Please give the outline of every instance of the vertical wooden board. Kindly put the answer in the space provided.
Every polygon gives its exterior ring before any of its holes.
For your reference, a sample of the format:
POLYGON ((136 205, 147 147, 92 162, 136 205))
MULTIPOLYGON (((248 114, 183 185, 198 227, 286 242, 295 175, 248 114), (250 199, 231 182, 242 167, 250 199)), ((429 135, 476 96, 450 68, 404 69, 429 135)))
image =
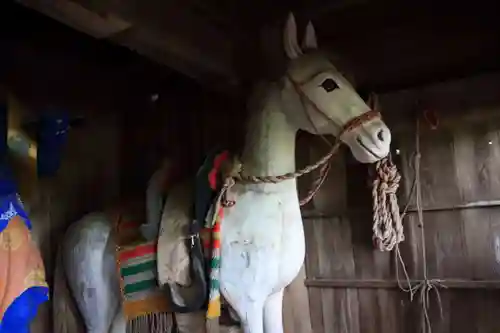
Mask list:
POLYGON ((381 323, 382 318, 377 310, 379 306, 377 299, 377 290, 365 289, 361 289, 358 291, 359 303, 359 309, 360 331, 364 333, 381 333, 380 329, 381 323))
POLYGON ((470 138, 474 143, 474 153, 473 158, 462 158, 460 163, 470 163, 475 166, 475 170, 471 170, 471 172, 475 186, 475 191, 471 194, 474 201, 493 200, 500 199, 500 174, 497 169, 500 167, 500 142, 498 128, 497 124, 495 129, 491 123, 476 124, 470 138))
POLYGON ((475 300, 473 309, 474 309, 476 321, 476 333, 497 333, 500 328, 500 324, 498 316, 500 312, 500 291, 497 290, 493 291, 475 291, 475 300))
MULTIPOLYGON (((452 309, 453 299, 455 295, 455 291, 449 291, 445 289, 438 289, 439 293, 439 299, 435 291, 430 292, 429 295, 430 306, 427 312, 433 332, 442 333, 454 333, 452 326, 453 322, 452 309)), ((418 309, 418 315, 416 323, 418 323, 419 328, 426 324, 422 321, 423 307, 418 297, 414 304, 418 309)))
POLYGON ((283 311, 284 331, 290 333, 311 333, 312 328, 310 315, 308 291, 304 284, 306 278, 305 267, 303 266, 297 277, 293 280, 291 284, 285 288, 283 307, 283 311))
POLYGON ((475 161, 476 150, 476 145, 473 139, 473 134, 470 129, 455 132, 455 147, 454 151, 455 159, 457 162, 455 166, 457 178, 457 184, 458 182, 460 192, 464 202, 470 202, 478 200, 477 195, 479 192, 480 187, 476 181, 477 177, 477 167, 475 161))
MULTIPOLYGON (((455 211, 453 212, 430 212, 424 214, 425 250, 428 273, 428 277, 453 278, 468 278, 470 275, 469 268, 464 266, 468 261, 466 250, 465 239, 463 233, 463 222, 460 212, 455 211)), ((411 219, 412 223, 418 224, 416 214, 412 214, 411 219)), ((419 268, 420 273, 424 268, 422 256, 420 259, 422 263, 419 268)), ((417 255, 423 256, 420 250, 417 255)), ((419 250, 423 249, 419 245, 419 250)))
POLYGON ((352 248, 350 222, 347 218, 334 218, 332 219, 326 219, 316 220, 315 226, 317 227, 316 232, 316 241, 318 245, 320 264, 319 277, 347 278, 355 276, 355 267, 352 248))
POLYGON ((498 130, 498 126, 493 127, 493 124, 483 122, 460 126, 455 129, 455 160, 459 162, 455 165, 458 185, 463 198, 464 203, 469 202, 491 200, 495 200, 500 198, 500 175, 497 171, 500 166, 500 143, 498 130))
MULTIPOLYGON (((330 170, 327 177, 319 190, 314 197, 311 203, 302 208, 326 215, 339 215, 345 213, 346 203, 346 175, 344 149, 340 149, 331 161, 330 170)), ((300 132, 298 137, 296 149, 298 167, 303 167, 315 163, 325 155, 329 150, 330 146, 320 138, 304 132, 300 132)), ((314 181, 319 175, 319 170, 317 170, 303 176, 298 179, 299 192, 302 197, 306 195, 311 188, 314 181)), ((332 138, 328 137, 329 141, 333 142, 332 138)))
POLYGON ((497 208, 485 208, 481 209, 475 209, 465 210, 461 212, 463 219, 464 232, 467 248, 467 260, 466 264, 471 274, 471 279, 486 279, 497 280, 500 276, 500 210, 497 208))
MULTIPOLYGON (((354 263, 352 249, 349 220, 345 218, 333 218, 331 219, 310 219, 306 220, 309 224, 308 228, 311 228, 315 236, 314 242, 317 253, 313 255, 317 258, 318 268, 310 268, 309 272, 318 272, 314 277, 333 278, 348 278, 354 276, 354 263)), ((312 319, 314 329, 319 326, 324 328, 324 332, 344 332, 346 327, 353 327, 347 332, 354 332, 359 331, 358 325, 357 310, 358 306, 357 291, 348 291, 341 289, 320 289, 310 288, 312 319), (313 314, 320 309, 316 304, 312 304, 313 297, 316 300, 318 293, 321 301, 321 315, 313 314), (322 325, 315 323, 322 318, 322 325)))
MULTIPOLYGON (((420 141, 421 165, 420 170, 420 174, 422 194, 422 207, 433 207, 437 204, 457 205, 462 202, 458 188, 454 168, 455 159, 454 152, 454 140, 453 133, 445 129, 437 131, 430 130, 421 124, 420 141)), ((414 174, 415 140, 415 129, 407 137, 402 139, 402 162, 406 166, 402 168, 411 174, 411 180, 413 181, 414 174)), ((411 205, 415 205, 415 196, 411 201, 411 205)))
POLYGON ((319 276, 319 251, 318 244, 316 241, 316 236, 317 220, 313 218, 304 218, 303 221, 304 225, 304 229, 306 241, 306 256, 305 260, 306 270, 306 275, 310 278, 319 276))
POLYGON ((478 331, 476 329, 479 324, 475 315, 476 313, 473 307, 479 305, 478 302, 479 301, 477 291, 456 290, 451 293, 450 298, 451 299, 449 313, 450 317, 449 330, 450 333, 474 333, 478 331))
POLYGON ((327 294, 330 298, 324 300, 332 303, 324 308, 333 309, 333 311, 327 318, 324 313, 325 323, 325 332, 359 332, 359 315, 358 310, 359 306, 358 299, 357 290, 347 289, 337 289, 329 289, 327 294))
POLYGON ((359 297, 359 293, 357 289, 346 289, 345 296, 346 302, 344 303, 346 315, 346 322, 348 326, 346 332, 355 333, 361 333, 360 322, 360 310, 359 297))
MULTIPOLYGON (((484 211, 488 214, 488 222, 489 229, 486 235, 488 239, 484 243, 487 248, 484 253, 475 253, 475 258, 482 258, 485 253, 488 260, 482 259, 485 263, 480 266, 480 270, 477 274, 486 279, 499 279, 500 275, 500 208, 493 208, 484 211)), ((469 224, 475 224, 473 219, 469 224)), ((475 260, 473 255, 472 260, 475 260)), ((475 250, 478 247, 474 247, 475 250)))
MULTIPOLYGON (((296 148, 295 152, 296 158, 296 164, 297 168, 302 168, 310 163, 312 159, 311 156, 311 146, 313 142, 313 136, 303 131, 299 131, 296 141, 296 148)), ((313 174, 315 173, 310 173, 302 176, 297 179, 297 186, 298 190, 299 198, 306 196, 314 179, 313 174)), ((314 202, 311 200, 310 202, 301 207, 302 211, 315 211, 314 202)))
MULTIPOLYGON (((407 208, 410 204, 414 204, 415 186, 414 153, 414 139, 408 135, 400 135, 398 138, 400 150, 400 154, 397 160, 402 179, 402 185, 398 195, 398 199, 400 206, 400 210, 407 208)), ((398 247, 401 252, 401 257, 409 275, 418 278, 420 273, 419 268, 421 264, 421 235, 420 230, 415 220, 411 218, 411 213, 403 217, 403 221, 405 241, 398 247)), ((396 262, 399 263, 399 258, 396 262)))
POLYGON ((307 229, 311 231, 314 237, 308 246, 312 253, 308 257, 308 266, 310 267, 309 274, 316 274, 308 276, 311 278, 346 278, 354 276, 354 261, 353 257, 349 224, 349 220, 345 218, 333 218, 329 219, 306 219, 308 224, 307 229))
POLYGON ((379 290, 377 295, 379 307, 378 308, 378 314, 381 318, 380 328, 380 332, 400 332, 411 333, 404 330, 406 318, 406 313, 407 309, 410 305, 408 295, 399 290, 379 290))
POLYGON ((323 319, 324 331, 322 332, 338 332, 337 328, 338 324, 338 319, 340 316, 339 309, 335 307, 335 297, 336 289, 322 289, 321 297, 322 307, 322 315, 323 319))
MULTIPOLYGON (((335 156, 331 162, 329 173, 322 186, 314 198, 314 206, 317 211, 327 215, 340 215, 345 214, 346 206, 346 188, 347 184, 346 177, 344 150, 342 148, 335 156)), ((316 145, 311 152, 311 163, 315 162, 325 155, 328 150, 328 148, 325 143, 323 146, 316 145)), ((313 177, 318 177, 319 172, 316 172, 313 177)))
POLYGON ((324 326, 323 309, 323 303, 322 296, 324 292, 324 289, 316 288, 308 288, 309 298, 309 304, 311 315, 311 321, 312 331, 315 333, 327 333, 324 326))

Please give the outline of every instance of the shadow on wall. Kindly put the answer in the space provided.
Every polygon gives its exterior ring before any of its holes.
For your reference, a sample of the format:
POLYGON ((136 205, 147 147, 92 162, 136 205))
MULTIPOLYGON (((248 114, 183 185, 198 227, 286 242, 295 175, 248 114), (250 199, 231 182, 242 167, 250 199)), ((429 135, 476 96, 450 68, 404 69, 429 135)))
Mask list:
MULTIPOLYGON (((78 219, 87 212, 104 209, 111 206, 117 201, 119 193, 119 123, 116 115, 108 113, 102 116, 93 116, 83 128, 79 128, 70 132, 66 146, 63 151, 62 165, 57 175, 51 179, 38 180, 36 173, 36 160, 32 157, 20 156, 10 152, 9 157, 9 162, 15 176, 19 189, 20 194, 26 206, 33 224, 33 238, 40 247, 46 268, 47 279, 50 286, 52 281, 56 250, 64 232, 69 224, 78 219)), ((9 118, 9 130, 11 135, 20 129, 21 123, 34 117, 37 110, 24 101, 22 96, 6 93, 9 118)), ((51 302, 42 307, 32 327, 33 333, 50 332, 50 314, 51 302)))

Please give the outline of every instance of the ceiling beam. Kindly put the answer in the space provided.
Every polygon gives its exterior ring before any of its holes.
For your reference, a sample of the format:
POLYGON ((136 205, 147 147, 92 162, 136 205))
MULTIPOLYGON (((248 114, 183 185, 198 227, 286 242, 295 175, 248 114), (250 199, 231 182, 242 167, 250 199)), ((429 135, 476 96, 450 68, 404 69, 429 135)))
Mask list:
POLYGON ((235 68, 232 49, 233 45, 231 37, 223 31, 219 31, 204 19, 175 1, 146 1, 132 0, 122 1, 118 0, 93 2, 78 0, 56 0, 52 1, 34 0, 17 0, 22 4, 38 11, 76 29, 91 35, 97 38, 106 39, 131 49, 156 61, 203 83, 210 82, 219 82, 221 86, 234 86, 238 84, 238 74, 235 68))

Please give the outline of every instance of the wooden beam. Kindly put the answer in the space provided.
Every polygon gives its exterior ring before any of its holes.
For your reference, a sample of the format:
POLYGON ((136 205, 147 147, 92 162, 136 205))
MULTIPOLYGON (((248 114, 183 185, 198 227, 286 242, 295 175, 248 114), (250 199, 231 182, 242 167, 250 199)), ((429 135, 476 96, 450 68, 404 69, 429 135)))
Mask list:
POLYGON ((79 0, 60 0, 47 2, 40 0, 19 0, 25 5, 52 17, 79 30, 100 38, 106 38, 116 43, 127 47, 158 62, 197 80, 213 82, 223 81, 228 85, 238 85, 238 75, 235 70, 232 52, 232 42, 227 33, 218 30, 201 17, 174 1, 113 1, 91 2, 79 0))
POLYGON ((79 31, 90 35, 99 39, 106 38, 129 28, 132 24, 113 15, 109 15, 105 18, 72 1, 61 1, 59 0, 50 2, 34 0, 17 0, 22 4, 33 9, 38 11, 79 31))
MULTIPOLYGON (((397 289, 400 285, 407 289, 408 285, 408 282, 404 280, 400 280, 399 285, 397 280, 361 279, 332 279, 314 278, 305 280, 305 285, 310 288, 332 288, 341 289, 345 288, 364 289, 397 289)), ((480 281, 456 279, 437 279, 444 289, 480 289, 495 290, 500 289, 500 280, 486 280, 480 281)), ((423 282, 423 280, 418 280, 413 279, 409 281, 413 287, 423 282)))

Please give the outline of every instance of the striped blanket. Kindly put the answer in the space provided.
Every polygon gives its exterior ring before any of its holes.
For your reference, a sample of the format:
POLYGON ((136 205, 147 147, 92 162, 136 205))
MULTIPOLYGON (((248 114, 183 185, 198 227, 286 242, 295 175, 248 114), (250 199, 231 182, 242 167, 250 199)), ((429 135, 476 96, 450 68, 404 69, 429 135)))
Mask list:
MULTIPOLYGON (((128 237, 128 241, 123 244, 118 243, 116 254, 117 267, 119 271, 121 293, 123 302, 123 309, 124 315, 127 321, 127 332, 139 333, 146 332, 166 332, 172 325, 172 319, 169 310, 169 305, 165 296, 158 286, 157 279, 157 241, 145 242, 140 241, 130 242, 134 237, 128 237)), ((128 232, 138 230, 138 227, 129 223, 127 227, 123 228, 117 227, 117 239, 124 239, 124 235, 128 232)))
POLYGON ((157 281, 156 256, 156 241, 124 247, 117 252, 120 271, 122 293, 124 300, 124 310, 126 318, 130 319, 156 312, 164 312, 168 311, 168 305, 165 296, 159 289, 157 281))

